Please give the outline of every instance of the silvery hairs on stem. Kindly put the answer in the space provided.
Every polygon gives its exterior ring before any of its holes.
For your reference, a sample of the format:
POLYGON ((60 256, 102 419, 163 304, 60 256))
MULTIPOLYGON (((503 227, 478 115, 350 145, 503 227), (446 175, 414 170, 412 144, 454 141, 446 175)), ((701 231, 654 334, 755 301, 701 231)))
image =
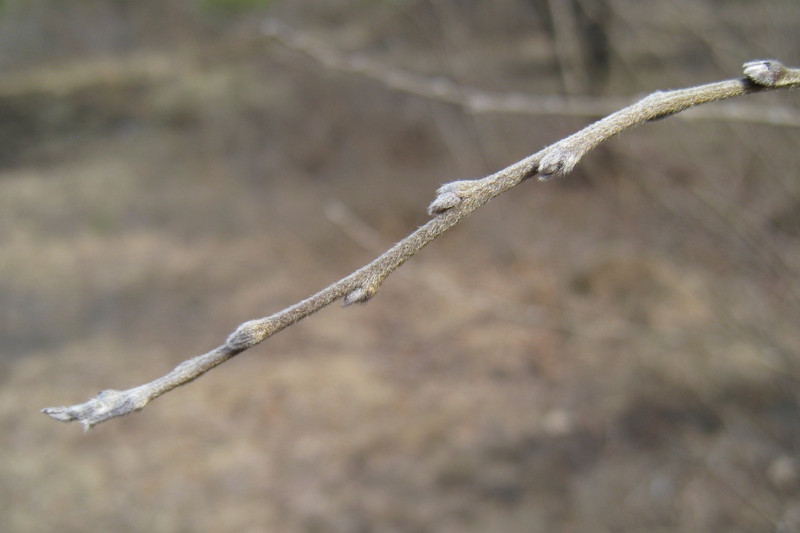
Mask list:
POLYGON ((656 92, 513 164, 508 167, 482 179, 458 181, 442 185, 428 209, 431 219, 370 263, 308 298, 270 316, 243 323, 218 347, 202 355, 186 360, 166 375, 146 384, 123 391, 107 389, 81 405, 44 408, 42 412, 59 421, 80 421, 86 430, 102 422, 141 410, 154 399, 201 376, 206 372, 284 329, 338 300, 343 300, 343 306, 366 302, 376 294, 385 278, 437 237, 461 221, 476 209, 500 194, 533 177, 542 181, 569 173, 586 153, 611 137, 636 125, 675 114, 697 105, 759 92, 800 87, 800 69, 788 69, 776 60, 758 60, 743 64, 745 77, 683 89, 656 92))

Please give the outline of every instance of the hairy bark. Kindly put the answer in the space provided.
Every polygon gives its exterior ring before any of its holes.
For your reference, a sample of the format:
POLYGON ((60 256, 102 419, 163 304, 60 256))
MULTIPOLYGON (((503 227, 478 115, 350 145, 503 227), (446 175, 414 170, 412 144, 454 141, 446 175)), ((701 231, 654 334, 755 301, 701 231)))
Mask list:
POLYGON ((376 294, 385 278, 428 244, 491 199, 533 177, 544 180, 569 173, 586 153, 614 135, 641 123, 673 115, 697 105, 770 90, 800 87, 800 69, 788 69, 776 60, 761 60, 744 63, 744 78, 725 81, 684 89, 653 93, 636 103, 608 116, 565 138, 485 178, 448 183, 439 188, 436 197, 427 210, 433 218, 367 265, 308 298, 270 316, 245 322, 236 329, 222 345, 209 352, 183 362, 166 375, 149 383, 124 391, 106 390, 84 403, 66 407, 49 407, 41 411, 60 421, 80 421, 86 430, 104 421, 141 410, 152 400, 173 389, 194 380, 213 368, 291 325, 338 300, 343 300, 343 304, 365 303, 376 294))

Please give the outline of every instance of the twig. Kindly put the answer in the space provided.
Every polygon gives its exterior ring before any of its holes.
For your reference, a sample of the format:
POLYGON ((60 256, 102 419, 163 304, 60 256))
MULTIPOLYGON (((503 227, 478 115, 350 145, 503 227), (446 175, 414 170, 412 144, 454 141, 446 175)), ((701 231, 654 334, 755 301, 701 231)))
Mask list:
POLYGON ((553 31, 553 37, 556 55, 558 59, 563 86, 567 94, 582 94, 587 87, 588 81, 581 54, 580 46, 581 40, 573 4, 559 0, 548 0, 548 5, 553 31))
MULTIPOLYGON (((434 78, 422 76, 391 67, 360 54, 348 55, 314 40, 301 32, 296 31, 275 20, 269 20, 262 25, 262 32, 288 48, 299 51, 328 68, 346 73, 360 75, 378 82, 393 90, 457 105, 473 114, 506 114, 544 116, 603 117, 630 104, 630 99, 573 96, 565 97, 556 95, 538 96, 519 93, 501 93, 484 91, 464 86, 442 77, 434 78)), ((776 106, 746 105, 740 103, 701 109, 680 116, 686 120, 723 120, 766 124, 774 126, 800 127, 800 113, 797 109, 786 106, 776 106)))
POLYGON ((745 78, 725 81, 684 89, 655 93, 496 173, 482 179, 452 182, 441 186, 428 209, 433 218, 369 264, 312 296, 271 316, 246 322, 239 326, 222 345, 207 353, 185 361, 168 374, 147 384, 124 391, 106 390, 85 403, 67 407, 50 407, 41 411, 60 421, 80 421, 86 429, 110 419, 140 410, 157 397, 200 376, 213 368, 291 325, 342 298, 345 306, 366 302, 375 294, 386 277, 437 237, 462 220, 479 207, 500 194, 533 177, 543 180, 569 173, 586 153, 607 139, 635 125, 675 114, 697 105, 763 91, 800 87, 800 69, 788 69, 774 59, 744 63, 745 78))

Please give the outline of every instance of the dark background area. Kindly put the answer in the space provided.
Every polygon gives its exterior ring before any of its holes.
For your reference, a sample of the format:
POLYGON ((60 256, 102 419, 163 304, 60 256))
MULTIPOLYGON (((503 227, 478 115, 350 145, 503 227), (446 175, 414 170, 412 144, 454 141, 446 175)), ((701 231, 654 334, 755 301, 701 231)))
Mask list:
POLYGON ((757 95, 708 107, 760 110, 756 120, 670 118, 629 131, 592 152, 568 178, 544 183, 527 182, 485 206, 394 273, 369 305, 324 310, 131 416, 103 424, 87 434, 37 413, 42 407, 82 402, 105 388, 130 388, 160 376, 185 359, 216 347, 240 322, 274 313, 360 267, 428 219, 425 210, 439 184, 491 173, 592 122, 591 116, 472 113, 457 105, 393 90, 380 81, 326 67, 260 32, 264 20, 279 20, 321 46, 429 78, 487 91, 632 101, 649 92, 738 77, 744 61, 772 57, 800 67, 800 4, 796 0, 675 2, 601 1, 308 0, 106 1, 5 0, 0 14, 0 531, 538 532, 542 531, 800 532, 800 327, 800 222, 799 127, 774 123, 799 112, 798 92, 757 95))

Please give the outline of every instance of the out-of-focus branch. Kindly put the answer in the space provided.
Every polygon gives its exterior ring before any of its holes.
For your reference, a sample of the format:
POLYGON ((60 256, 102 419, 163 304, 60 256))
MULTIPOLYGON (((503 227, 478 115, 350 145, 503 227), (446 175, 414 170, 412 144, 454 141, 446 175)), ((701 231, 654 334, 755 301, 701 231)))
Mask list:
POLYGON ((124 391, 106 390, 85 403, 66 407, 53 407, 42 409, 45 414, 62 421, 80 421, 86 429, 104 421, 140 410, 157 397, 196 378, 238 354, 258 344, 278 332, 334 302, 341 299, 345 306, 357 303, 364 303, 374 296, 387 276, 437 237, 465 218, 476 209, 500 194, 533 177, 543 180, 569 173, 586 153, 610 137, 641 123, 675 114, 700 104, 776 89, 800 87, 800 69, 788 69, 775 60, 752 61, 744 65, 745 78, 725 81, 684 89, 655 93, 496 173, 481 179, 448 183, 439 188, 436 197, 427 210, 433 218, 369 264, 305 300, 267 317, 246 322, 238 327, 222 345, 207 353, 185 361, 168 374, 147 384, 124 391))
MULTIPOLYGON (((268 20, 262 26, 262 32, 287 47, 302 53, 330 69, 346 73, 355 74, 374 80, 391 89, 426 98, 443 101, 460 106, 470 113, 481 114, 523 114, 545 116, 602 117, 630 104, 631 99, 550 95, 540 96, 517 93, 503 93, 484 91, 457 84, 445 78, 426 77, 391 67, 360 54, 345 54, 275 20, 268 20)), ((681 115, 684 120, 707 120, 748 122, 787 127, 800 127, 800 110, 786 106, 747 105, 739 102, 695 110, 681 115)))
POLYGON ((561 0, 548 0, 547 4, 549 8, 553 31, 553 38, 563 84, 566 94, 582 94, 588 85, 588 80, 581 55, 580 45, 581 41, 578 27, 572 3, 561 0))

